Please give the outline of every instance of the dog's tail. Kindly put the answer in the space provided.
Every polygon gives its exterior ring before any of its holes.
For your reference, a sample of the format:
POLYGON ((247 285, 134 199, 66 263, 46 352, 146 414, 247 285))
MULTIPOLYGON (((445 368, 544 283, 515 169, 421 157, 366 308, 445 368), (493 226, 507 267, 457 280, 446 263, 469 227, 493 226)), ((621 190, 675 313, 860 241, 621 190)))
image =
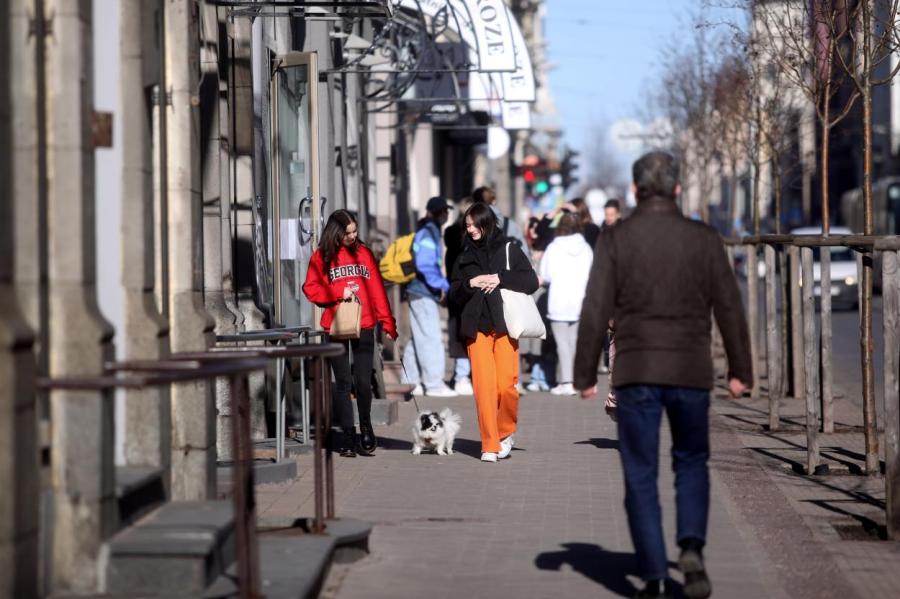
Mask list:
POLYGON ((443 420, 445 427, 449 425, 454 427, 458 431, 461 424, 461 419, 459 415, 455 413, 454 414, 448 406, 442 410, 439 414, 440 418, 443 420))

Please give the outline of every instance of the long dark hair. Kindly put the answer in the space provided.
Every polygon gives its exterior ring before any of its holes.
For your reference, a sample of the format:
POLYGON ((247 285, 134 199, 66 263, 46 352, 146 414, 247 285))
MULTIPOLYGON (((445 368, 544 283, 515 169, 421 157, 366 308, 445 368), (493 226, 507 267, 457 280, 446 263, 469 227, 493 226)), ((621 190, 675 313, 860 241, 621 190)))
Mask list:
POLYGON ((477 202, 468 208, 465 214, 465 219, 471 218, 473 225, 481 231, 483 240, 490 239, 498 229, 497 219, 493 211, 490 206, 484 203, 477 202))
MULTIPOLYGON (((325 270, 329 270, 332 262, 336 257, 340 249, 348 225, 354 224, 358 225, 356 218, 349 211, 342 209, 337 209, 330 215, 322 233, 319 243, 319 250, 321 253, 325 270)), ((351 246, 348 246, 348 250, 354 255, 362 241, 357 237, 356 243, 351 246)))

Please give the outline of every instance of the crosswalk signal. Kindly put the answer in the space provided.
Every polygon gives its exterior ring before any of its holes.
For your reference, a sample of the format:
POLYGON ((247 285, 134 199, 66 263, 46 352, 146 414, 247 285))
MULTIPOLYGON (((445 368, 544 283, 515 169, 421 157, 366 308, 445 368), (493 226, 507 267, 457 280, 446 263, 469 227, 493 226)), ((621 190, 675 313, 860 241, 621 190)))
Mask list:
POLYGON ((578 178, 575 174, 575 172, 579 167, 576 160, 580 153, 571 149, 566 149, 563 159, 560 166, 560 173, 562 177, 562 185, 564 189, 568 189, 572 185, 578 182, 578 178))

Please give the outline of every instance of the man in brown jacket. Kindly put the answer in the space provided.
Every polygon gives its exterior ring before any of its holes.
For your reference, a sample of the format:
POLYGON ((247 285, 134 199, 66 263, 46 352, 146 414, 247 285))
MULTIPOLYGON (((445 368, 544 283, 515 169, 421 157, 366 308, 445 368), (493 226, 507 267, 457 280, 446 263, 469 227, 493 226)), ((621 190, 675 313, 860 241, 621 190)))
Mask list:
POLYGON ((618 435, 626 489, 625 506, 642 579, 648 584, 635 595, 639 599, 671 598, 657 486, 660 421, 665 410, 672 431, 677 513, 677 540, 681 550, 679 566, 685 577, 684 592, 691 598, 706 598, 712 593, 702 558, 708 520, 709 394, 714 382, 711 352, 711 312, 721 330, 729 365, 729 390, 734 398, 740 397, 752 381, 749 336, 739 289, 729 265, 720 236, 712 227, 685 218, 674 200, 680 192, 678 164, 674 157, 664 152, 650 152, 633 165, 633 188, 639 204, 631 217, 602 233, 597 246, 579 324, 574 380, 584 399, 596 398, 597 369, 608 321, 615 321, 617 353, 612 383, 616 391, 618 435))

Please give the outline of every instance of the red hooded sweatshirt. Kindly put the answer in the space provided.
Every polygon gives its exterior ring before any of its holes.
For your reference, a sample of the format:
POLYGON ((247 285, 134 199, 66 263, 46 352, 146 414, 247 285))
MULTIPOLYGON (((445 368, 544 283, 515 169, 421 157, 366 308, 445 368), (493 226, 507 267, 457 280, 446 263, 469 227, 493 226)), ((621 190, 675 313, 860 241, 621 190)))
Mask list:
POLYGON ((308 300, 325 309, 320 325, 326 330, 330 330, 337 304, 342 300, 344 288, 353 281, 359 286, 357 293, 362 307, 361 322, 361 329, 373 329, 378 322, 382 322, 385 333, 393 339, 397 337, 396 322, 392 314, 378 266, 371 252, 366 246, 358 244, 355 255, 342 245, 326 274, 321 251, 317 249, 311 257, 306 278, 302 289, 308 300))

